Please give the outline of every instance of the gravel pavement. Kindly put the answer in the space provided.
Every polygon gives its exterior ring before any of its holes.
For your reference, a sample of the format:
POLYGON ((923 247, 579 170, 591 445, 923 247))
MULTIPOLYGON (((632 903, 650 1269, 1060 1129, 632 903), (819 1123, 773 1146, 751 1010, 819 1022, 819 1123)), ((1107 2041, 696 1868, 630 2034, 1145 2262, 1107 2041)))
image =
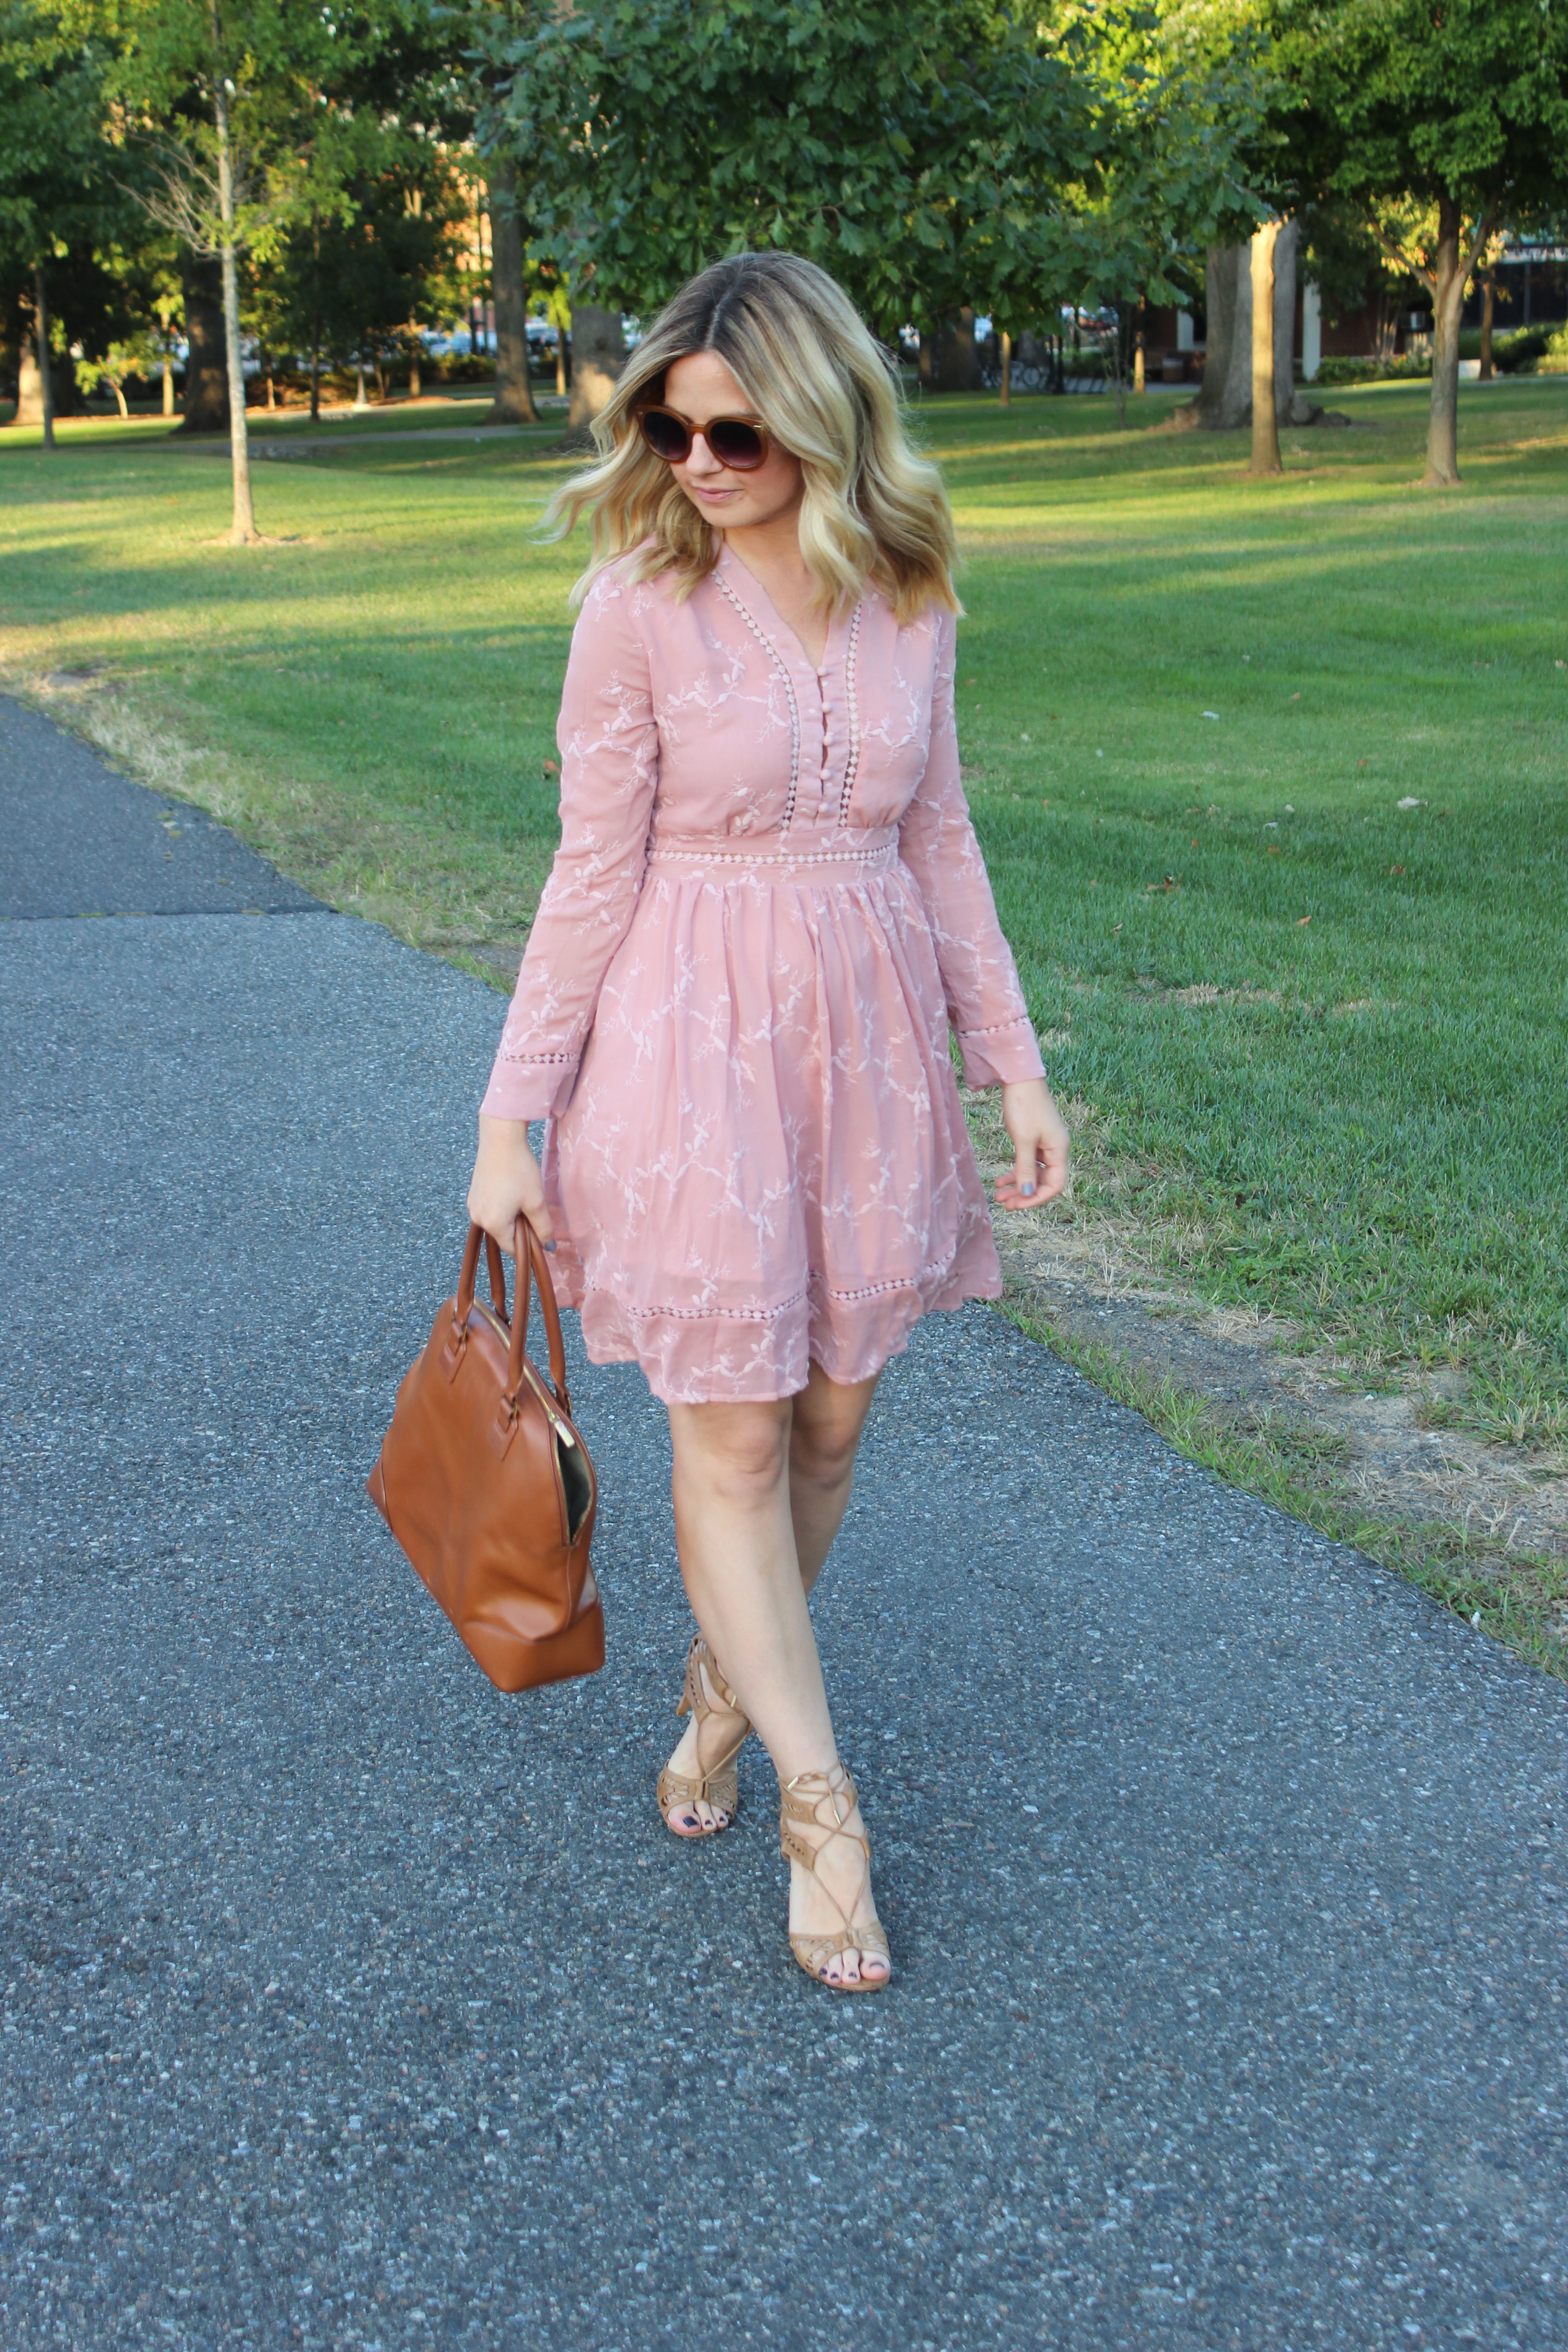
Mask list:
POLYGON ((688 1631, 670 1533, 663 1422, 634 1369, 579 1370, 578 1411, 600 1465, 608 1667, 592 1682, 507 1700, 482 1681, 362 1494, 397 1380, 455 1276, 472 1116, 500 1023, 495 995, 367 925, 315 912, 214 913, 211 891, 258 863, 181 810, 222 867, 173 858, 154 908, 166 808, 4 704, 6 922, 1 923, 4 1463, 0 1504, 2 2344, 23 2347, 505 2347, 616 2352, 687 2344, 879 2352, 1195 2347, 1568 2347, 1563 1769, 1568 1695, 1388 1575, 1184 1464, 1146 1426, 982 1307, 930 1319, 889 1373, 818 1622, 848 1760, 860 1777, 899 1975, 888 1994, 849 2001, 812 1986, 788 1959, 766 1765, 748 1750, 738 1826, 697 1848, 665 1834, 652 1805, 688 1631))

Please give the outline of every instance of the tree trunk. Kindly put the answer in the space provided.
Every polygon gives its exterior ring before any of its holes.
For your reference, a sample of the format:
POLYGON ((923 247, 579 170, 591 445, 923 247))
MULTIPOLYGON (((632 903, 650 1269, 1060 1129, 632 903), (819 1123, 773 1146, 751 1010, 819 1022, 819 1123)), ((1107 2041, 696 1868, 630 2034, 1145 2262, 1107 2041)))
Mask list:
POLYGON ((44 449, 52 451, 54 447, 54 401, 48 342, 48 320, 42 268, 37 268, 34 279, 37 363, 39 381, 41 418, 44 449))
POLYGON ((968 390, 977 388, 981 380, 981 364, 975 341, 975 313, 973 307, 965 305, 958 312, 948 351, 943 353, 949 360, 953 389, 968 390))
POLYGON ((1009 405, 1011 398, 1012 338, 1009 331, 1004 331, 1001 335, 1001 366, 999 404, 1009 405))
POLYGON ((408 395, 411 401, 422 397, 421 349, 416 325, 411 320, 409 330, 411 339, 409 361, 409 378, 408 395))
POLYGON ((1237 298, 1237 247, 1215 246, 1208 247, 1205 274, 1206 328, 1203 378, 1197 395, 1183 413, 1184 420, 1205 429, 1219 429, 1223 398, 1229 370, 1237 298))
POLYGON ((1479 381, 1494 381, 1493 339, 1495 310, 1496 274, 1494 265, 1485 272, 1483 278, 1483 303, 1481 332, 1479 381))
POLYGON ((1234 431, 1248 424, 1252 408, 1252 285, 1250 247, 1242 246, 1210 247, 1207 257, 1205 305, 1206 325, 1203 382, 1195 401, 1177 412, 1177 420, 1207 430, 1234 431))
POLYGON ((174 393, 172 362, 169 355, 165 351, 162 360, 162 414, 167 419, 174 415, 174 393))
POLYGON ((557 329, 555 364, 557 397, 565 397, 568 390, 566 367, 567 352, 567 333, 565 329, 558 324, 557 329))
POLYGON ((1146 312, 1144 301, 1141 299, 1137 308, 1133 341, 1132 387, 1134 394, 1141 395, 1146 392, 1146 312))
MULTIPOLYGON (((220 215, 223 242, 220 255, 233 484, 233 517, 229 539, 236 545, 248 545, 258 541, 250 487, 244 377, 239 329, 237 253, 234 239, 235 215, 226 98, 221 75, 215 87, 215 120, 216 131, 220 215)), ((215 53, 218 47, 218 20, 216 0, 212 11, 215 53)))
POLYGON ((356 392, 352 406, 355 410, 368 410, 370 404, 365 388, 363 359, 356 356, 355 365, 356 374, 356 392))
POLYGON ((1282 472, 1275 402, 1274 254, 1280 224, 1273 220, 1261 225, 1251 240, 1252 452, 1249 471, 1256 476, 1272 476, 1282 472))
MULTIPOLYGON (((258 541, 249 476, 247 432, 245 407, 245 383, 239 334, 237 255, 232 242, 225 245, 221 256, 223 278, 233 488, 233 515, 230 536, 233 544, 247 545, 258 541)), ((226 229, 232 222, 232 208, 226 229)))
POLYGON ((1239 429, 1250 423, 1252 390, 1253 291, 1250 244, 1237 247, 1237 271, 1232 339, 1226 378, 1218 422, 1223 429, 1239 429))
POLYGON ((574 305, 572 312, 572 373, 568 431, 585 429, 605 406, 626 357, 618 310, 582 301, 574 305))
POLYGON ((129 412, 121 382, 114 376, 107 376, 105 380, 109 383, 116 402, 118 413, 121 419, 128 419, 129 412))
POLYGON ((30 334, 20 347, 18 354, 18 391, 16 413, 12 422, 18 426, 42 425, 44 420, 44 406, 42 381, 38 371, 36 342, 30 334))
POLYGON ((220 271, 216 260, 182 252, 181 264, 187 349, 184 398, 184 430, 190 432, 228 430, 229 410, 225 357, 225 336, 220 271))
POLYGON ((1273 379, 1275 415, 1279 424, 1289 421, 1295 397, 1295 320, 1297 292, 1297 259, 1300 230, 1300 219, 1293 216, 1279 225, 1273 252, 1273 379))
POLYGON ((930 331, 921 333, 919 364, 922 388, 931 392, 966 391, 977 388, 983 380, 983 369, 975 341, 975 312, 967 306, 940 320, 930 331))
POLYGON ((1467 269, 1462 247, 1463 216, 1458 201, 1446 194, 1439 200, 1438 237, 1433 258, 1432 289, 1434 304, 1432 381, 1425 486, 1455 487, 1460 480, 1457 450, 1459 336, 1467 269))
POLYGON ((492 289, 496 330, 497 357, 495 402, 487 422, 536 424, 538 417, 529 382, 526 292, 524 285, 522 239, 518 211, 516 169, 510 160, 496 159, 489 177, 492 289))
MULTIPOLYGON (((76 362, 68 345, 66 349, 58 352, 51 350, 49 361, 50 403, 55 423, 67 416, 85 416, 89 413, 87 401, 77 375, 76 362)), ((61 341, 65 342, 68 331, 62 320, 61 341)))

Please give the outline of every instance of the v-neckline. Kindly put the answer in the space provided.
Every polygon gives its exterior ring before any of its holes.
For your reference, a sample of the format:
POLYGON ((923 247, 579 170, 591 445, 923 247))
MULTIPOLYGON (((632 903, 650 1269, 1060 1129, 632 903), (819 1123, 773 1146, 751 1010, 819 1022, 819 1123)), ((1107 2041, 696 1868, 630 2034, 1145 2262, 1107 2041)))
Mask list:
POLYGON ((847 611, 842 603, 828 621, 821 662, 816 663, 795 627, 783 616, 763 584, 726 541, 720 555, 720 567, 731 566, 741 572, 748 587, 763 607, 765 618, 771 621, 775 630, 787 636, 795 647, 800 657, 820 687, 831 664, 836 640, 847 627, 853 607, 847 611))

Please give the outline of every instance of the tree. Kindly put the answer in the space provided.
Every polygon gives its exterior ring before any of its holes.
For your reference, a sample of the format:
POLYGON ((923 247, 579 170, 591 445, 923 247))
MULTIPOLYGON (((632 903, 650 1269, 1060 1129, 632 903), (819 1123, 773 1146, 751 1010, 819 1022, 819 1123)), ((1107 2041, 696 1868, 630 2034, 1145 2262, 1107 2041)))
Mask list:
POLYGON ((1467 281, 1499 226, 1548 212, 1568 198, 1568 10, 1545 0, 1271 0, 1275 51, 1294 111, 1290 143, 1308 193, 1347 207, 1362 219, 1393 266, 1415 277, 1431 297, 1434 324, 1433 373, 1425 481, 1435 487, 1458 483, 1458 337, 1467 281))
POLYGON ((308 0, 75 0, 113 33, 117 54, 109 84, 121 107, 130 146, 153 184, 142 199, 152 218, 177 236, 188 257, 185 273, 186 333, 196 358, 203 317, 201 262, 216 264, 219 277, 234 489, 233 543, 247 544, 258 539, 250 491, 240 332, 241 260, 264 266, 294 225, 353 216, 345 182, 363 161, 362 124, 351 95, 419 12, 393 0, 336 13, 308 0))
POLYGON ((489 423, 536 423, 538 419, 529 379, 523 232, 519 215, 517 173, 511 158, 499 155, 490 161, 488 182, 491 228, 492 296, 495 309, 497 346, 496 397, 489 423))
POLYGON ((1191 299, 1194 254, 1208 248, 1209 351, 1200 400, 1177 415, 1181 423, 1245 423, 1251 408, 1251 282, 1247 248, 1220 241, 1250 235, 1265 205, 1256 191, 1256 163, 1268 85, 1250 0, 1157 0, 1157 5, 1125 8, 1089 6, 1080 13, 1084 57, 1094 77, 1099 105, 1094 165, 1068 204, 1078 241, 1072 298, 1086 308, 1113 307, 1121 322, 1113 386, 1122 403, 1129 372, 1121 359, 1131 323, 1149 299, 1180 302, 1191 299))
MULTIPOLYGON (((1062 0, 1047 18, 988 0, 914 0, 896 12, 845 0, 583 0, 574 8, 487 29, 495 97, 479 121, 481 143, 530 161, 536 247, 569 269, 574 287, 574 419, 593 405, 580 381, 599 359, 586 331, 589 301, 608 329, 620 307, 650 310, 718 253, 784 246, 828 268, 888 341, 910 322, 922 333, 922 366, 933 339, 963 363, 967 319, 983 307, 1008 337, 1075 293, 1095 305, 1166 289, 1168 267, 1184 238, 1237 210, 1232 160, 1240 132, 1221 106, 1247 80, 1248 59, 1201 58, 1178 29, 1191 1, 1062 0)), ((598 361, 607 386, 617 354, 598 361)))
POLYGON ((534 249, 569 272, 574 289, 574 366, 584 358, 583 308, 652 310, 717 253, 784 246, 831 268, 883 334, 954 310, 979 286, 1026 282, 1024 258, 1046 181, 1069 161, 1077 89, 1073 67, 1034 30, 984 0, 911 0, 897 13, 853 0, 584 0, 582 5, 517 25, 497 16, 485 32, 495 87, 479 128, 482 146, 528 162, 534 249))
POLYGON ((1245 244, 1209 247, 1205 267, 1206 344, 1203 381, 1197 397, 1176 414, 1179 425, 1225 431, 1252 427, 1254 444, 1251 470, 1261 475, 1279 472, 1278 426, 1292 417, 1304 423, 1318 412, 1299 407, 1294 380, 1294 331, 1301 220, 1295 215, 1266 219, 1245 244), (1266 319, 1271 331, 1259 331, 1266 319))
POLYGON ((68 9, 35 0, 4 0, 0 7, 0 298, 27 339, 18 351, 19 396, 17 420, 42 423, 46 446, 51 446, 58 392, 76 393, 65 319, 111 310, 110 275, 96 260, 97 250, 122 233, 127 208, 106 139, 106 51, 89 28, 73 22, 68 9))
POLYGON ((289 225, 255 268, 250 310, 270 348, 294 349, 310 355, 313 415, 318 413, 321 362, 371 367, 381 379, 384 361, 402 353, 416 367, 421 331, 450 310, 456 299, 455 253, 466 193, 448 159, 436 143, 414 138, 366 109, 353 123, 353 142, 367 168, 352 173, 340 155, 335 202, 289 225))

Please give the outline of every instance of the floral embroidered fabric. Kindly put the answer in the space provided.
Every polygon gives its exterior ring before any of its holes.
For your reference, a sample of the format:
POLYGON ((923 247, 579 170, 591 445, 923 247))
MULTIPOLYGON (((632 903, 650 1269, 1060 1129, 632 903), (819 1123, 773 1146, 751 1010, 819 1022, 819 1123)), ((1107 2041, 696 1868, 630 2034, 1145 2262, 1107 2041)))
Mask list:
POLYGON ((932 610, 904 628, 873 593, 834 624, 819 671, 751 574, 730 551, 682 603, 663 581, 634 585, 614 569, 595 583, 574 635, 560 721, 562 841, 529 941, 483 1109, 500 1118, 548 1119, 542 1169, 557 1235, 556 1282, 595 1361, 636 1359, 667 1402, 784 1398, 804 1388, 811 1358, 843 1382, 867 1378, 903 1347, 921 1313, 1000 1291, 998 1263, 947 1046, 951 1022, 971 1086, 1037 1076, 1043 1066, 961 788, 953 707, 954 622, 932 610))

